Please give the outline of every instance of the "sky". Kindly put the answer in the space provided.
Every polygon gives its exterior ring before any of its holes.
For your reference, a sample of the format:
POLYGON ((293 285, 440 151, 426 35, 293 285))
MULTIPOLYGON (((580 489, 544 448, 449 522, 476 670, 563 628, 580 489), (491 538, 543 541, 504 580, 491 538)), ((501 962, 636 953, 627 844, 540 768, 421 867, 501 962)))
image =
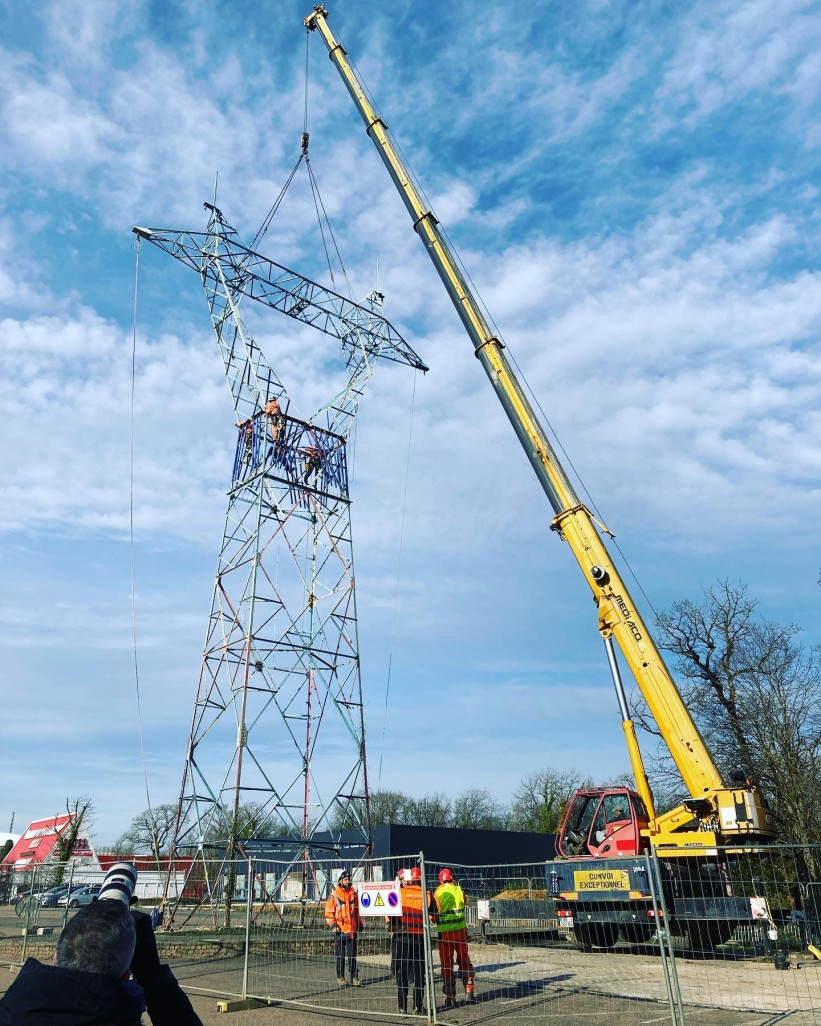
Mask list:
MULTIPOLYGON (((487 0, 364 2, 329 2, 329 23, 355 63, 574 469, 636 576, 634 593, 646 617, 726 577, 745 581, 765 616, 801 625, 807 645, 820 642, 817 533, 821 502, 821 225, 818 178, 821 149, 821 5, 797 0, 683 0, 539 0, 517 7, 487 0)), ((87 794, 97 808, 93 837, 104 848, 150 803, 174 802, 179 789, 232 466, 235 420, 200 285, 194 274, 151 246, 142 247, 137 279, 132 225, 204 229, 203 202, 214 199, 245 239, 253 237, 298 158, 306 113, 306 3, 121 0, 0 1, 5 31, 0 47, 0 474, 2 829, 62 811, 66 798, 87 794), (133 505, 134 618, 130 547, 132 347, 135 326, 133 505)), ((431 368, 426 376, 387 362, 377 370, 357 420, 352 488, 359 632, 371 786, 420 793, 484 788, 505 804, 525 775, 551 766, 611 779, 629 767, 590 592, 567 547, 550 530, 551 511, 320 38, 312 33, 307 49, 307 109, 311 162, 354 295, 365 297, 378 280, 387 316, 431 368)), ((333 393, 327 340, 272 314, 255 321, 256 338, 305 415, 333 393)), ((307 179, 300 169, 259 249, 272 259, 326 284, 331 281, 307 179)))

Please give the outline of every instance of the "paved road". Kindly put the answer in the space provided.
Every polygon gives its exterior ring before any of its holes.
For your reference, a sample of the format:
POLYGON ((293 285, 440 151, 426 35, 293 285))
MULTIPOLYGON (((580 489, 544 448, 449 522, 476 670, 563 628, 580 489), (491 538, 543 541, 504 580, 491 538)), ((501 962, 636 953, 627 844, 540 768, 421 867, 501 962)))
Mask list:
MULTIPOLYGON (((529 1026, 537 1019, 548 1026, 596 1026, 615 1020, 622 1026, 661 1026, 672 1023, 663 972, 658 956, 602 955, 493 945, 474 949, 477 978, 477 1003, 438 1013, 438 1021, 465 1026, 496 1020, 512 1026, 529 1026)), ((676 960, 686 1022, 699 1026, 767 1026, 782 1021, 792 1026, 821 1026, 821 963, 806 963, 802 969, 780 972, 767 963, 719 963, 680 959, 676 960)), ((266 1023, 299 1025, 316 1022, 321 1007, 321 1022, 338 1023, 350 1021, 404 1022, 395 1013, 395 992, 385 955, 361 959, 362 988, 338 990, 326 959, 294 958, 251 964, 248 991, 301 1003, 234 1013, 237 1025, 266 1023)), ((239 993, 241 987, 242 961, 238 959, 215 965, 177 964, 178 976, 192 994, 207 989, 239 993)), ((204 1022, 215 1022, 215 999, 195 999, 204 1022)))

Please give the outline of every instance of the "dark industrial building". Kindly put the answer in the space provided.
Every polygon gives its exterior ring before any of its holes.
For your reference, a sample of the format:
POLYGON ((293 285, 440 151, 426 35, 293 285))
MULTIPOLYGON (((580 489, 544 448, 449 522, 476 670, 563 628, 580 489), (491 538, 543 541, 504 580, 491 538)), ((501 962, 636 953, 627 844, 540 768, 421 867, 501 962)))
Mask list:
MULTIPOLYGON (((394 879, 399 869, 416 865, 423 859, 428 880, 433 884, 442 865, 452 867, 456 877, 479 893, 492 893, 517 880, 516 886, 544 887, 544 862, 555 857, 555 835, 494 830, 462 829, 401 825, 380 825, 373 829, 373 848, 369 859, 361 840, 352 832, 348 840, 343 833, 339 840, 328 833, 315 835, 311 848, 311 871, 301 872, 306 866, 301 849, 287 839, 250 839, 242 842, 244 857, 253 859, 255 873, 269 890, 275 889, 280 897, 293 899, 301 894, 310 899, 324 892, 342 867, 350 868, 356 878, 394 879)), ((237 874, 244 877, 244 858, 237 858, 237 874)))

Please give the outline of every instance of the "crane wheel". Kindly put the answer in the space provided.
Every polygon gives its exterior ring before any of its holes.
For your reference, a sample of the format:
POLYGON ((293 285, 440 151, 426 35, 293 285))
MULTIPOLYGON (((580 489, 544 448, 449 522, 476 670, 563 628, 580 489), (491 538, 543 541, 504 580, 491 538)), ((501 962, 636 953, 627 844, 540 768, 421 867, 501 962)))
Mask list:
POLYGON ((653 929, 651 925, 647 923, 632 923, 626 924, 622 923, 619 928, 621 935, 626 942, 632 945, 639 945, 648 943, 652 935, 653 929))
POLYGON ((617 924, 609 923, 587 923, 574 926, 574 942, 578 951, 590 952, 593 947, 612 949, 617 942, 619 929, 617 924))
POLYGON ((695 951, 704 952, 710 952, 715 948, 729 940, 735 929, 736 923, 724 920, 695 920, 685 924, 685 935, 689 947, 695 951))

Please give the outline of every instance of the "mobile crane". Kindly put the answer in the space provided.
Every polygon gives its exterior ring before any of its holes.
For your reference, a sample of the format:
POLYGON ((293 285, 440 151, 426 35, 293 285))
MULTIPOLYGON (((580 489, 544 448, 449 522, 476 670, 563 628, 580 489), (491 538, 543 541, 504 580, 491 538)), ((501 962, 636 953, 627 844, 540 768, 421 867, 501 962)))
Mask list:
MULTIPOLYGON (((304 22, 308 31, 318 31, 397 189, 474 346, 474 353, 484 369, 520 441, 554 512, 551 528, 569 546, 592 591, 621 714, 636 790, 624 788, 579 791, 569 801, 556 843, 562 861, 547 865, 550 891, 567 925, 573 925, 579 946, 612 946, 620 928, 625 936, 639 937, 647 923, 637 918, 636 903, 650 900, 647 881, 610 861, 604 873, 601 859, 627 860, 651 851, 675 862, 681 871, 673 876, 700 881, 684 895, 695 902, 681 914, 700 926, 712 917, 708 900, 728 891, 725 882, 710 882, 716 866, 706 858, 727 844, 747 846, 772 839, 776 834, 774 818, 762 793, 747 780, 739 787, 726 786, 601 536, 606 532, 579 498, 507 358, 502 340, 492 331, 432 211, 427 207, 382 118, 374 109, 343 48, 329 27, 325 4, 315 6, 304 22), (615 656, 614 640, 631 671, 691 796, 675 809, 661 813, 656 811, 615 656), (587 919, 574 923, 574 912, 586 898, 587 919), (555 868, 572 864, 572 879, 555 868)), ((707 930, 710 940, 719 941, 727 929, 707 930)), ((743 913, 737 907, 726 915, 727 922, 743 913)))

